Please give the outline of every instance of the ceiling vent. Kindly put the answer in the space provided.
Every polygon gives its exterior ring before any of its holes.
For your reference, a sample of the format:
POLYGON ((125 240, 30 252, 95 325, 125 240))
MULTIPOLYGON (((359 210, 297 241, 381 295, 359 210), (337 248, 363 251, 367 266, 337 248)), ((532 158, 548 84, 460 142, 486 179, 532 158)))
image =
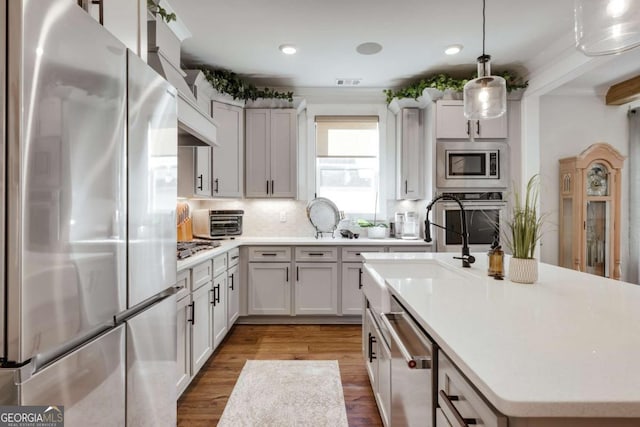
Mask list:
POLYGON ((336 81, 336 85, 340 87, 352 87, 359 86, 361 82, 362 78, 337 78, 336 81))

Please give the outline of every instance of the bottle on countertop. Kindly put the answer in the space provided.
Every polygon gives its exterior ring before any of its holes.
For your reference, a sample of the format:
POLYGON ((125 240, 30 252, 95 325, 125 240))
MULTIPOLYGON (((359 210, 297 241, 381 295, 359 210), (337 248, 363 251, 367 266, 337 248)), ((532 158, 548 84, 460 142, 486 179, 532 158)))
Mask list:
POLYGON ((497 239, 493 241, 492 247, 488 253, 488 275, 493 277, 497 280, 502 280, 504 276, 504 252, 501 248, 497 239))

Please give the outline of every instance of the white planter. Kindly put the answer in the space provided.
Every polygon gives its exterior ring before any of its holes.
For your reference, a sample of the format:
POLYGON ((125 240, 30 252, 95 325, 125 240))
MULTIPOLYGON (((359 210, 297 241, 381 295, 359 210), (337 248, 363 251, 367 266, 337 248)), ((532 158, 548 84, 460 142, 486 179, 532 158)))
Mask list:
POLYGON ((386 238, 387 228, 383 227, 368 227, 367 230, 368 237, 376 239, 377 238, 386 238))
POLYGON ((509 280, 519 283, 531 284, 536 282, 538 278, 538 259, 533 259, 511 258, 509 265, 509 280))

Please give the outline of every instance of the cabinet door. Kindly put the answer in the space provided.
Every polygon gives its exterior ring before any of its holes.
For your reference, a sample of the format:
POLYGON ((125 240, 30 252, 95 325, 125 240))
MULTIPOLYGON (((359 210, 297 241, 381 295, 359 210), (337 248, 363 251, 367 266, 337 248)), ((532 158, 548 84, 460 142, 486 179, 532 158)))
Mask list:
POLYGON ((370 380, 372 391, 377 394, 378 384, 377 386, 378 376, 378 362, 377 358, 378 350, 378 337, 376 333, 375 321, 373 319, 371 312, 367 309, 364 316, 363 322, 363 328, 364 354, 367 371, 370 380))
POLYGON ((201 287, 192 293, 192 314, 193 320, 191 334, 192 339, 191 344, 191 367, 192 374, 194 377, 204 364, 212 353, 213 349, 213 344, 211 328, 212 320, 212 311, 210 307, 211 296, 213 289, 210 282, 209 284, 201 287))
MULTIPOLYGON (((389 426, 392 418, 391 413, 391 352, 381 336, 378 348, 379 352, 378 353, 378 377, 377 400, 380 406, 379 411, 383 420, 384 425, 389 426)), ((428 425, 431 423, 426 423, 423 425, 428 425)))
POLYGON ((271 197, 286 198, 295 198, 297 191, 297 118, 296 111, 292 109, 271 110, 270 151, 270 163, 271 197))
POLYGON ((422 117, 421 110, 416 108, 403 108, 398 118, 400 119, 399 128, 401 133, 400 138, 400 160, 401 164, 400 199, 419 199, 424 198, 424 182, 422 168, 424 160, 424 134, 422 124, 422 117))
POLYGON ((475 135, 477 138, 490 139, 508 138, 508 124, 507 113, 498 118, 485 120, 475 121, 471 123, 475 125, 475 135))
POLYGON ((266 109, 245 109, 246 148, 245 177, 246 197, 267 197, 270 193, 270 152, 269 147, 271 131, 271 117, 270 110, 266 109))
POLYGON ((217 197, 242 197, 243 187, 243 166, 244 162, 243 153, 244 131, 243 108, 214 101, 211 104, 213 118, 218 123, 217 134, 219 146, 213 149, 213 167, 212 196, 217 197))
POLYGON ((342 262, 342 288, 341 292, 342 298, 342 306, 341 313, 344 315, 361 315, 363 310, 362 277, 362 263, 346 263, 342 262))
POLYGON ((176 384, 178 397, 185 390, 191 379, 191 359, 190 355, 191 349, 191 305, 191 297, 188 295, 177 302, 177 371, 176 384))
POLYGON ((338 303, 337 292, 338 292, 337 263, 296 263, 296 282, 294 294, 295 304, 295 314, 337 314, 338 303))
POLYGON ((184 147, 178 147, 178 197, 185 197, 202 196, 211 197, 211 177, 210 173, 211 167, 211 147, 184 147))
POLYGON ((233 325, 239 316, 239 291, 238 287, 240 283, 239 276, 239 269, 238 264, 228 269, 227 280, 227 327, 230 329, 233 325))
POLYGON ((213 329, 213 348, 215 349, 223 340, 228 330, 227 323, 227 276, 226 271, 214 279, 212 300, 213 320, 212 331, 213 329))
POLYGON ((436 138, 441 139, 469 139, 472 131, 470 122, 464 117, 462 101, 457 101, 439 100, 436 104, 436 138))
POLYGON ((290 269, 291 265, 288 263, 249 263, 248 274, 248 314, 267 315, 287 315, 291 314, 291 306, 290 269))

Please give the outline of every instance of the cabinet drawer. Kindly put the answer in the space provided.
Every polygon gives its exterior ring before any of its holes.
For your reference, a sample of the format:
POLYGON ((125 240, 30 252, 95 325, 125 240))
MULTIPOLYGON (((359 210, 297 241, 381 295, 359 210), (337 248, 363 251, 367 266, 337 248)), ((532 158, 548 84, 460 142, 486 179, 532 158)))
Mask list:
POLYGON ((192 272, 191 282, 192 284, 191 291, 195 290, 202 286, 211 281, 213 277, 212 266, 212 261, 208 260, 192 268, 191 272, 192 272))
POLYGON ((295 247, 295 261, 337 261, 337 257, 338 247, 323 247, 325 246, 315 247, 312 246, 308 247, 295 247))
POLYGON ((213 260, 213 277, 217 277, 219 275, 223 273, 226 273, 227 267, 227 254, 223 254, 223 255, 216 256, 213 260))
POLYGON ((177 273, 176 282, 175 289, 176 287, 176 300, 180 300, 182 298, 188 295, 191 289, 190 283, 191 281, 190 274, 190 270, 186 269, 177 273))
POLYGON ((438 405, 442 412, 442 416, 447 419, 451 425, 457 425, 456 419, 462 418, 475 420, 474 426, 493 427, 507 427, 507 419, 489 404, 483 398, 464 377, 443 352, 439 350, 438 355, 439 360, 438 375, 438 405))
POLYGON ((291 261, 291 247, 280 247, 275 246, 271 247, 249 247, 249 261, 254 262, 256 261, 261 262, 276 262, 291 261))
POLYGON ((341 250, 342 262, 361 262, 362 260, 361 254, 368 252, 384 252, 384 247, 366 246, 355 246, 351 247, 342 247, 341 250))
POLYGON ((230 250, 227 252, 228 261, 227 259, 227 264, 228 268, 232 267, 238 264, 239 262, 239 248, 235 248, 230 250))

